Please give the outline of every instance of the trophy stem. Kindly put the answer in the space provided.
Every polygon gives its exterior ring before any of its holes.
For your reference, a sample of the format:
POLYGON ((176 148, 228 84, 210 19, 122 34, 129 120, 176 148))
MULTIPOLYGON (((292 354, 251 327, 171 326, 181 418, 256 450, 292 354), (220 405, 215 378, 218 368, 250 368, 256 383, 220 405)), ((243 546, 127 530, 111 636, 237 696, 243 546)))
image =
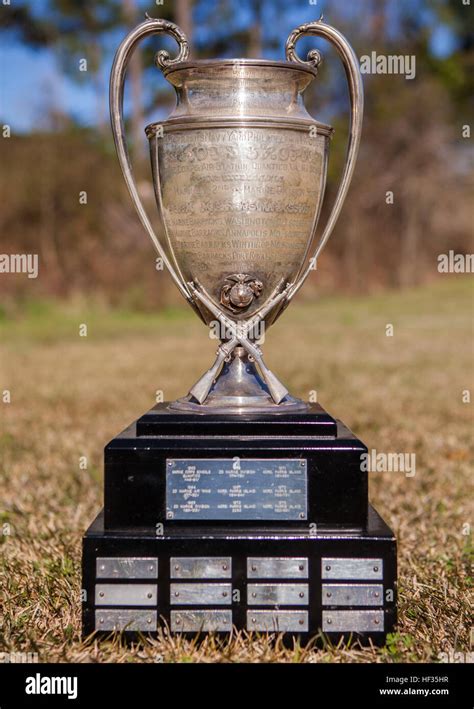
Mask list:
MULTIPOLYGON (((258 372, 254 359, 242 346, 235 347, 225 359, 225 343, 218 349, 218 356, 215 363, 191 389, 187 396, 173 402, 168 406, 172 410, 185 411, 204 414, 209 413, 216 413, 232 415, 236 414, 304 412, 308 410, 308 404, 287 394, 277 405, 274 400, 269 388, 258 372), (211 376, 212 380, 210 387, 208 381, 211 376), (221 371, 217 374, 221 363, 221 371), (198 397, 202 397, 201 403, 198 397)), ((286 391, 280 381, 273 375, 275 382, 286 391)))

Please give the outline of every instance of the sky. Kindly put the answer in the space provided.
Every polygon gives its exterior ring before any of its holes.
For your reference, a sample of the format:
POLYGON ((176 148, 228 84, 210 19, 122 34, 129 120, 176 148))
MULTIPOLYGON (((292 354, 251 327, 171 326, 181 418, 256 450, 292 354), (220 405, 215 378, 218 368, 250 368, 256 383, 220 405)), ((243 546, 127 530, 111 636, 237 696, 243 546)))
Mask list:
MULTIPOLYGON (((10 35, 3 33, 0 44, 0 121, 11 126, 13 132, 28 132, 36 128, 48 129, 47 117, 50 110, 54 109, 71 116, 79 123, 85 126, 92 126, 96 124, 98 112, 98 96, 91 84, 91 76, 79 83, 64 75, 54 48, 40 49, 32 49, 10 35)), ((439 57, 449 56, 456 48, 456 38, 446 25, 438 25, 432 30, 430 44, 433 54, 439 57)), ((103 105, 101 109, 105 113, 107 109, 108 78, 113 54, 111 49, 100 75, 100 81, 103 88, 103 105)), ((312 18, 316 15, 315 8, 305 3, 294 12, 295 26, 312 18)), ((35 0, 35 10, 40 13, 44 10, 45 0, 35 0)), ((197 31, 205 32, 204 26, 201 30, 198 25, 197 31)))

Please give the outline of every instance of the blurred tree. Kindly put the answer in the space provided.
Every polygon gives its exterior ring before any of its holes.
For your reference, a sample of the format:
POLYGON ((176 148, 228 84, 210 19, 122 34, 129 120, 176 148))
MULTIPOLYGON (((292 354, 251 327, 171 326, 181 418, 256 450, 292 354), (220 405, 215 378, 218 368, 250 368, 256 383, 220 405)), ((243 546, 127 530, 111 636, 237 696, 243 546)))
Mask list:
POLYGON ((474 101, 474 24, 469 15, 470 5, 462 2, 445 2, 441 0, 430 0, 429 4, 436 16, 435 28, 445 28, 449 32, 450 40, 453 45, 452 51, 439 56, 429 53, 427 59, 429 68, 441 81, 449 93, 451 97, 464 113, 468 110, 473 111, 474 101))
POLYGON ((263 12, 264 4, 263 0, 254 0, 251 4, 253 7, 253 21, 250 26, 249 31, 248 47, 247 56, 250 58, 261 58, 263 55, 263 41, 264 21, 263 12))
MULTIPOLYGON (((42 0, 41 4, 17 0, 1 9, 3 27, 32 48, 50 47, 60 58, 65 73, 76 80, 92 79, 97 99, 97 125, 104 125, 107 99, 106 68, 119 41, 145 11, 177 22, 193 42, 195 57, 243 56, 282 57, 287 32, 325 11, 325 20, 339 28, 350 39, 358 56, 372 53, 416 56, 416 78, 410 81, 399 75, 364 75, 366 101, 364 133, 354 179, 338 225, 313 282, 315 288, 365 290, 375 285, 406 286, 436 274, 436 256, 452 247, 459 252, 472 251, 472 214, 469 201, 472 142, 461 137, 462 125, 472 124, 473 76, 473 32, 466 5, 445 0, 363 0, 357 4, 340 0, 297 7, 285 0, 181 0, 157 6, 149 0, 42 0), (78 72, 78 58, 88 58, 88 72, 78 72), (386 196, 393 193, 393 204, 386 196)), ((113 303, 125 297, 129 287, 142 288, 141 274, 145 274, 146 303, 163 299, 163 290, 156 294, 149 243, 136 235, 141 231, 124 190, 106 130, 98 141, 96 132, 79 130, 72 118, 57 111, 51 96, 44 92, 42 108, 50 117, 42 134, 36 121, 31 138, 13 138, 5 143, 4 205, 0 217, 0 228, 8 237, 7 248, 34 250, 38 238, 48 277, 44 287, 52 293, 66 294, 78 288, 102 290, 113 303), (87 210, 77 206, 77 194, 86 184, 90 197, 87 210)), ((321 229, 329 213, 344 159, 348 108, 343 69, 332 50, 311 38, 302 40, 297 50, 302 58, 313 46, 321 46, 325 61, 305 100, 311 113, 337 128, 331 147, 327 196, 321 218, 321 229)), ((152 64, 157 45, 175 51, 174 40, 159 38, 146 43, 130 70, 131 100, 126 102, 135 154, 143 143, 143 124, 150 113, 156 119, 157 101, 173 100, 173 92, 152 64)))
POLYGON ((37 48, 49 44, 57 38, 59 34, 57 25, 47 17, 39 16, 33 12, 31 5, 25 1, 20 1, 13 4, 3 6, 1 14, 1 27, 3 31, 13 32, 24 42, 30 46, 37 48))
POLYGON ((192 8, 192 4, 191 0, 175 0, 174 5, 175 22, 184 32, 188 39, 191 54, 193 50, 193 43, 194 29, 192 8))
POLYGON ((54 45, 55 50, 65 72, 74 80, 79 82, 88 80, 91 75, 97 99, 97 123, 99 130, 103 130, 106 122, 106 91, 101 72, 103 61, 103 43, 106 33, 118 25, 120 17, 120 4, 115 0, 89 0, 85 3, 80 0, 46 0, 43 4, 41 12, 32 8, 32 4, 27 0, 2 8, 3 27, 18 34, 26 44, 36 48, 54 45), (80 65, 80 60, 87 60, 87 66, 80 65))
MULTIPOLYGON (((284 43, 281 32, 282 19, 286 21, 289 16, 294 16, 294 7, 285 0, 217 0, 214 4, 204 0, 196 0, 194 14, 197 30, 194 44, 198 54, 205 57, 214 57, 225 56, 261 58, 274 52, 278 52, 280 58, 282 58, 284 43)), ((317 15, 316 9, 313 14, 317 15)))
MULTIPOLYGON (((138 50, 134 54, 129 66, 129 78, 131 85, 131 125, 132 143, 135 159, 139 161, 144 159, 145 153, 143 146, 143 137, 144 115, 142 89, 142 77, 143 69, 141 52, 138 50)), ((136 0, 124 0, 123 5, 123 12, 126 25, 131 28, 135 26, 138 22, 138 16, 136 0)))
POLYGON ((120 7, 115 0, 89 0, 85 3, 80 0, 49 0, 50 6, 51 20, 55 21, 60 31, 60 39, 58 43, 58 54, 68 75, 76 81, 87 81, 91 75, 97 102, 97 124, 100 131, 105 132, 107 124, 107 91, 103 73, 104 49, 104 38, 106 34, 120 23, 120 7), (79 71, 79 63, 84 57, 87 61, 87 71, 79 71))

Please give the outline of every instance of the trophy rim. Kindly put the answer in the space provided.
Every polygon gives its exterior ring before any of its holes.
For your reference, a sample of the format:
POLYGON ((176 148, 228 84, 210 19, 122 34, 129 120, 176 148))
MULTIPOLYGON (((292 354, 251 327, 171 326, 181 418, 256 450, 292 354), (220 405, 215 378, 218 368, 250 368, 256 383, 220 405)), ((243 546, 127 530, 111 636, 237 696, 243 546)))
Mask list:
POLYGON ((185 61, 171 64, 163 70, 163 75, 167 78, 173 73, 185 69, 200 68, 215 68, 221 66, 225 67, 240 66, 251 66, 277 68, 302 72, 308 74, 312 77, 316 77, 318 72, 316 68, 309 64, 288 61, 244 58, 233 58, 221 59, 217 58, 215 59, 206 59, 185 61))
POLYGON ((192 128, 200 129, 225 127, 246 128, 277 128, 307 131, 308 127, 316 126, 319 134, 331 139, 336 130, 330 125, 314 119, 272 117, 268 118, 249 115, 241 118, 230 115, 222 115, 217 118, 213 117, 208 119, 204 116, 180 116, 162 121, 154 121, 146 126, 144 131, 148 139, 153 138, 157 131, 162 128, 166 131, 181 130, 192 128))

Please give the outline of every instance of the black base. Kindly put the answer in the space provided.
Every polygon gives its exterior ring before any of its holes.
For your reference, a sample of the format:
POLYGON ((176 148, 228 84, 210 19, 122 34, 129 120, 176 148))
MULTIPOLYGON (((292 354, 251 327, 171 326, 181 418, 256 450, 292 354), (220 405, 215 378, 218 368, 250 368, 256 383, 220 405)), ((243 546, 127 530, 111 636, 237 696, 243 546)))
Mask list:
MULTIPOLYGON (((142 631, 155 636, 159 625, 166 625, 174 632, 180 632, 179 626, 171 622, 171 611, 186 611, 198 609, 230 611, 232 625, 241 630, 254 630, 260 619, 256 611, 297 611, 304 615, 294 617, 291 633, 299 635, 304 643, 323 629, 329 640, 356 638, 365 643, 384 644, 387 633, 392 631, 396 620, 396 545, 394 535, 373 508, 369 506, 368 525, 365 531, 347 533, 302 529, 256 536, 234 528, 196 534, 196 530, 175 532, 168 530, 158 536, 149 530, 119 531, 104 530, 102 512, 84 536, 83 553, 83 584, 85 601, 83 608, 83 635, 87 636, 96 631, 105 636, 111 629, 101 630, 101 619, 106 611, 121 608, 127 612, 127 617, 120 620, 116 628, 124 629, 126 638, 135 638, 138 632, 127 630, 127 622, 144 611, 142 631), (208 580, 202 577, 185 583, 231 584, 231 594, 226 605, 205 605, 179 606, 170 586, 177 581, 170 578, 172 571, 170 557, 230 558, 230 576, 208 580), (125 580, 127 584, 151 584, 157 588, 157 596, 144 607, 101 606, 97 584, 123 584, 125 580), (248 583, 292 585, 308 584, 308 594, 304 605, 252 606, 248 583), (99 558, 158 558, 158 578, 148 579, 119 578, 123 570, 110 579, 98 578, 99 558), (260 558, 267 557, 303 560, 302 575, 297 578, 248 578, 248 557, 260 558), (365 606, 359 601, 350 600, 350 594, 363 592, 365 606), (366 587, 379 590, 379 595, 367 600, 366 587), (342 624, 336 632, 329 631, 331 621, 342 624), (331 595, 339 593, 336 604, 331 604, 331 595), (362 622, 366 629, 356 632, 362 622), (301 631, 297 624, 303 620, 304 624, 301 631)), ((269 630, 282 630, 276 615, 270 620, 275 626, 269 630)), ((298 575, 299 567, 291 574, 298 575)))
MULTIPOLYGON (((332 527, 365 528, 367 523, 368 485, 367 473, 361 472, 361 455, 367 452, 366 446, 343 424, 333 418, 318 404, 312 404, 308 413, 273 416, 227 416, 183 414, 169 411, 165 404, 159 404, 111 441, 104 450, 104 525, 108 529, 144 527, 154 528, 159 521, 179 528, 183 522, 168 519, 166 507, 166 463, 168 459, 232 459, 237 456, 243 459, 264 459, 308 460, 307 522, 332 527)), ((191 517, 183 523, 203 527, 209 523, 191 517)), ((258 520, 253 519, 242 524, 255 532, 258 520)), ((285 521, 285 529, 300 526, 300 521, 285 521)), ((262 529, 267 529, 269 524, 263 519, 262 529)), ((228 527, 228 521, 222 521, 221 526, 228 527)))
POLYGON ((104 509, 85 535, 83 550, 83 636, 121 631, 130 639, 141 633, 156 634, 162 625, 174 633, 229 632, 233 629, 299 635, 305 642, 322 631, 331 641, 353 638, 382 645, 396 621, 396 542, 392 532, 368 503, 368 477, 360 459, 368 448, 343 425, 314 403, 307 413, 276 416, 236 416, 194 415, 171 412, 164 403, 155 407, 108 444, 105 449, 104 509))

